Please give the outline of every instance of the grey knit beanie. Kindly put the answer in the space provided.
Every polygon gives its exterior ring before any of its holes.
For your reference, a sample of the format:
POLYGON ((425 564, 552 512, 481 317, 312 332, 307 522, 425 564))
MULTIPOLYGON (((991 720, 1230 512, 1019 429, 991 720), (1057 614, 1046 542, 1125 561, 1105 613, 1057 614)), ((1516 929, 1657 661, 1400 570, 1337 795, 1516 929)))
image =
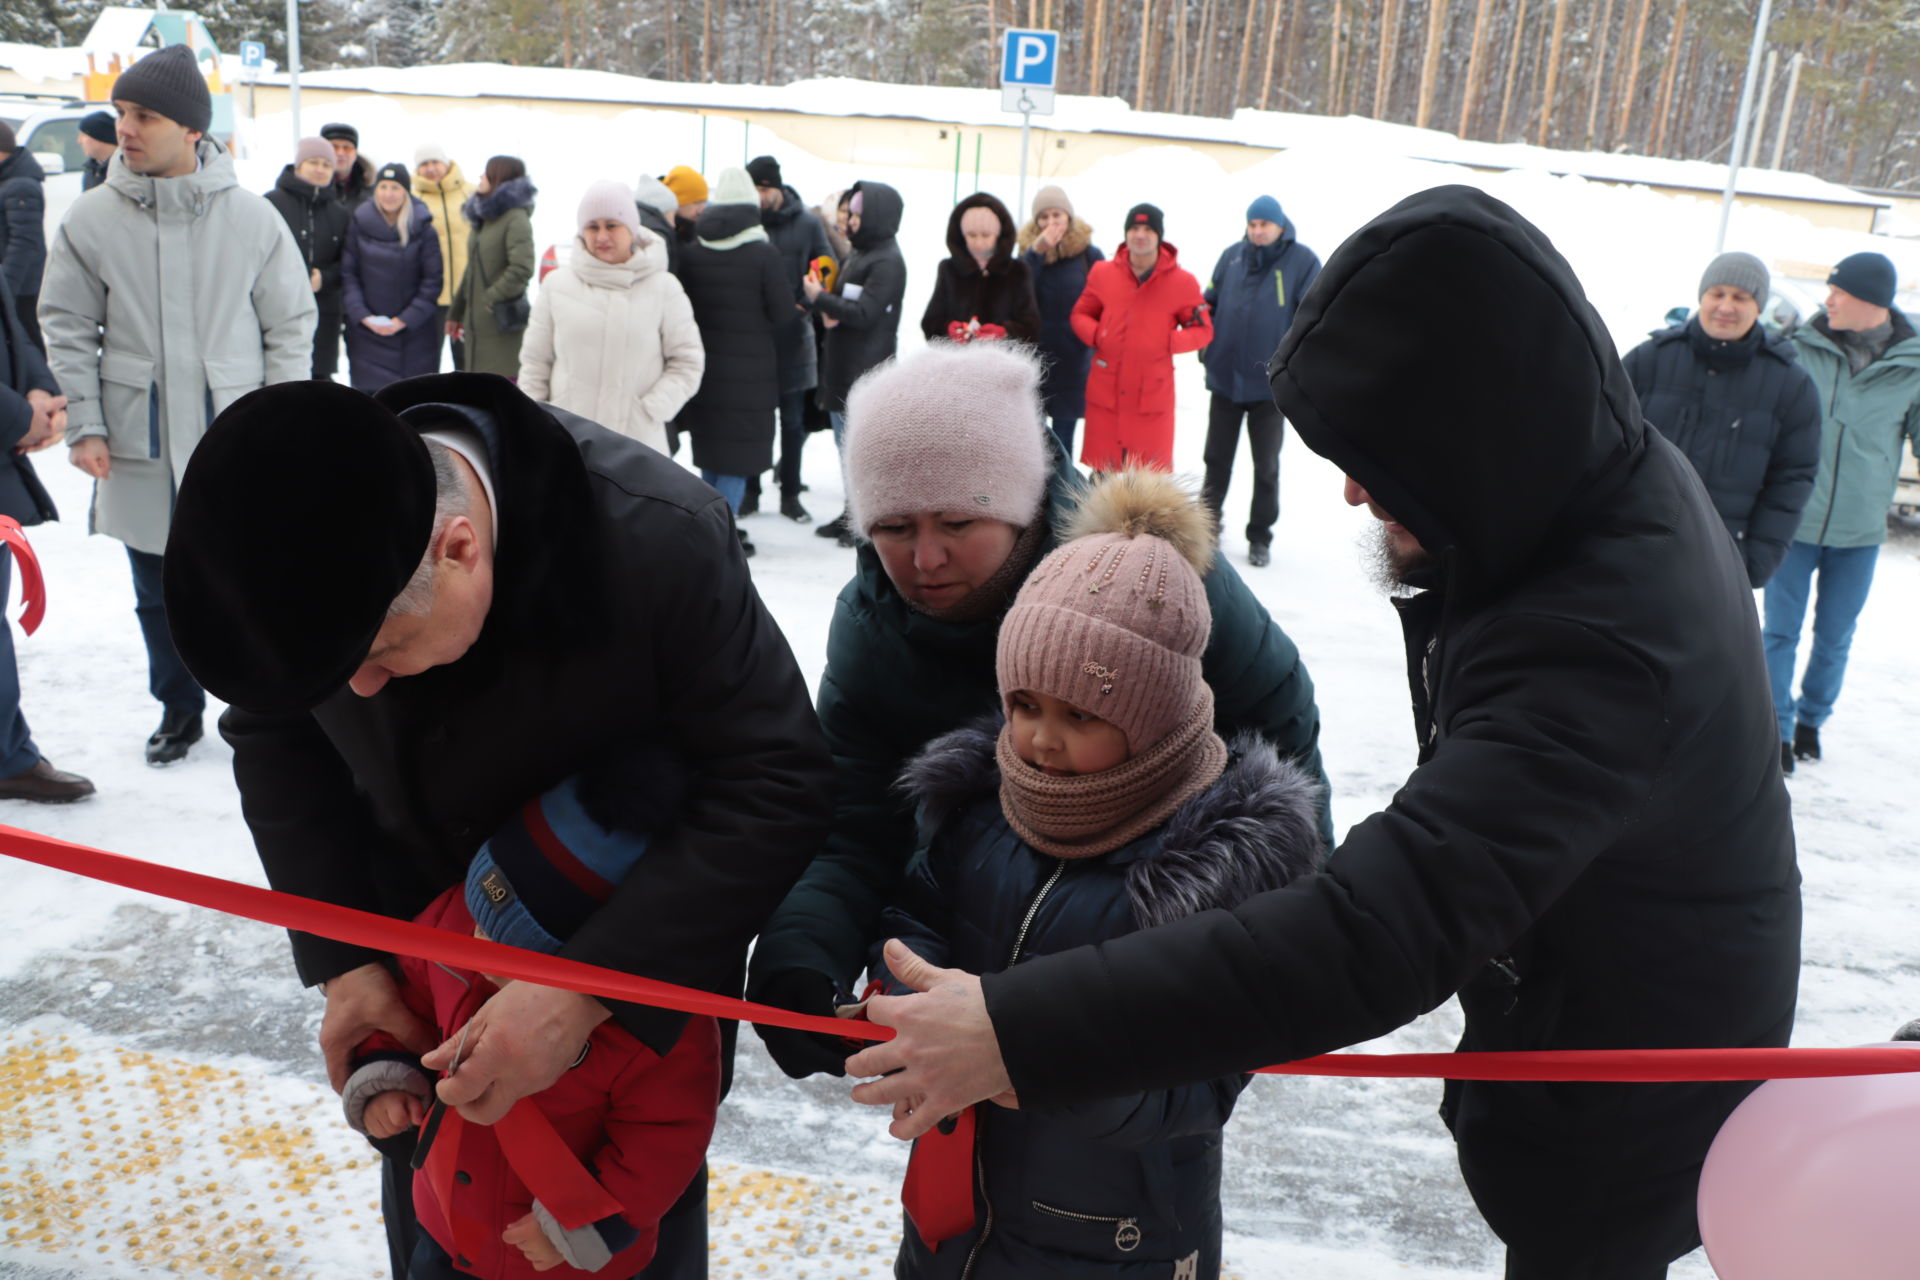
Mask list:
POLYGON ((1711 262, 1701 278, 1697 296, 1703 297, 1711 287, 1722 285, 1741 289, 1752 295, 1763 308, 1770 293, 1770 274, 1765 264, 1757 256, 1744 252, 1725 252, 1711 262))
POLYGON ((184 45, 170 45, 143 56, 118 77, 109 93, 112 100, 129 102, 148 108, 190 130, 204 133, 210 128, 212 113, 211 95, 193 50, 184 45))

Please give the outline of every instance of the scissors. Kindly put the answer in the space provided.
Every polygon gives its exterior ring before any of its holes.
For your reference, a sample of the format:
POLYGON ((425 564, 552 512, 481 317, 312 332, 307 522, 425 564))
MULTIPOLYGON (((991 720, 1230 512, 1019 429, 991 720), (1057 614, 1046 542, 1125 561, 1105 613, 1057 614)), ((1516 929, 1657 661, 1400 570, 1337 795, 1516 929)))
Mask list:
MULTIPOLYGON (((416 1143, 410 1162, 411 1169, 417 1171, 423 1168, 444 1118, 447 1104, 438 1096, 437 1089, 416 1143)), ((471 1025, 471 1018, 463 1029, 456 1047, 454 1058, 443 1078, 450 1078, 457 1072, 464 1055, 464 1047, 471 1025)))

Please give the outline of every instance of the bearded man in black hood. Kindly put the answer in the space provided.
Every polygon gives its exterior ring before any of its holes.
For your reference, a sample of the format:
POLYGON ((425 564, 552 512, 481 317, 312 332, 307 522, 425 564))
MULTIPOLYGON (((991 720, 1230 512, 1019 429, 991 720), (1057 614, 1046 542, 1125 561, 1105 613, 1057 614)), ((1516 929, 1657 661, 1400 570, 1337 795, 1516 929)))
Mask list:
MULTIPOLYGON (((1561 255, 1514 210, 1471 188, 1445 187, 1412 196, 1358 232, 1330 260, 1268 368, 1277 403, 1307 444, 1346 472, 1347 497, 1382 521, 1383 552, 1405 638, 1419 760, 1388 807, 1352 828, 1322 873, 1225 909, 978 978, 889 954, 889 968, 925 994, 871 1001, 870 1017, 902 1034, 849 1060, 850 1075, 898 1074, 857 1087, 857 1100, 896 1106, 895 1135, 911 1138, 967 1105, 1015 1088, 1021 1107, 1060 1105, 1164 1087, 1318 1054, 1379 1036, 1458 994, 1465 1013, 1464 1051, 1784 1046, 1792 1028, 1799 955, 1800 903, 1793 835, 1747 569, 1684 454, 1644 424, 1609 335, 1561 255), (1491 346, 1467 328, 1437 329, 1403 303, 1408 295, 1458 297, 1468 312, 1509 317, 1508 340, 1491 346)), ((1452 1082, 1442 1108, 1475 1202, 1508 1249, 1508 1280, 1654 1280, 1699 1242, 1694 1203, 1702 1160, 1721 1123, 1752 1084, 1559 1084, 1452 1082)))

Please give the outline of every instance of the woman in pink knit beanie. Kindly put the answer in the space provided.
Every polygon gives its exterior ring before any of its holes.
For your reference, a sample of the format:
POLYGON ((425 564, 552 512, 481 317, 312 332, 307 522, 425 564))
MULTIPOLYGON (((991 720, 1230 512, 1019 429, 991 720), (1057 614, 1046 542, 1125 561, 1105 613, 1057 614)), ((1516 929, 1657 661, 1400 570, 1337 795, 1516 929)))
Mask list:
MULTIPOLYGON (((1214 729, 1214 698, 1200 670, 1212 623, 1203 578, 1214 558, 1213 517, 1164 473, 1122 471, 1097 484, 1063 531, 1071 538, 1043 559, 1022 586, 999 631, 997 673, 1005 714, 934 740, 901 780, 932 834, 883 921, 889 942, 873 965, 877 991, 906 992, 891 970, 911 952, 934 965, 983 973, 1239 902, 1313 871, 1324 847, 1317 830, 1318 783, 1254 734, 1239 736, 1231 750, 1214 729)), ((1023 1110, 1010 1095, 973 1108, 917 1142, 901 1197, 907 1215, 896 1275, 911 1280, 971 1272, 981 1275, 1172 1276, 1217 1280, 1221 1260, 1221 1131, 1248 1076, 1233 1076, 1071 1111, 1023 1110)))
MULTIPOLYGON (((820 1015, 853 995, 917 842, 914 812, 895 787, 903 766, 930 742, 1001 704, 996 667, 1003 621, 1017 631, 1044 623, 1077 635, 1114 615, 1075 621, 1047 609, 1008 616, 1015 597, 1060 540, 1088 533, 1084 487, 1042 419, 1040 356, 1016 343, 938 344, 873 369, 849 391, 844 455, 852 528, 866 540, 834 609, 815 705, 835 758, 834 825, 823 851, 762 929, 749 966, 749 998, 820 1015)), ((1170 569, 1198 596, 1179 616, 1200 628, 1148 662, 1166 688, 1149 711, 1133 672, 1139 656, 1098 660, 1125 675, 1098 710, 1142 750, 1194 716, 1203 671, 1216 694, 1209 730, 1225 740, 1252 730, 1322 781, 1313 685, 1296 648, 1226 561, 1215 559, 1207 571, 1170 569)), ((794 1076, 842 1072, 847 1050, 835 1037, 764 1026, 756 1028, 781 1068, 794 1076)), ((1122 488, 1097 488, 1095 508, 1142 481, 1131 477, 1122 488)), ((1074 701, 1068 686, 1042 683, 1033 690, 1074 701)), ((1104 588, 1087 602, 1118 605, 1116 589, 1104 588)), ((1081 681, 1090 653, 1077 656, 1067 675, 1081 681)), ((1126 553, 1135 568, 1144 547, 1126 553)))

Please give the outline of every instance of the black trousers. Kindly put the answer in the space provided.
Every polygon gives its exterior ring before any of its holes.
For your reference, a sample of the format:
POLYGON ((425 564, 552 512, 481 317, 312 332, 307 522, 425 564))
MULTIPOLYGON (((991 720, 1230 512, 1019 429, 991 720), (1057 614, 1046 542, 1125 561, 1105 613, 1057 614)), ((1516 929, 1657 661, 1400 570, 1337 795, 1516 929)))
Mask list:
POLYGON ((802 483, 801 466, 803 452, 809 432, 806 422, 805 408, 808 390, 781 394, 779 405, 780 457, 777 469, 779 485, 783 497, 798 497, 802 483))
POLYGON ((142 552, 128 547, 135 592, 136 612, 148 653, 150 693, 166 708, 198 714, 204 710, 206 696, 175 650, 167 620, 163 589, 163 556, 142 552))
POLYGON ((331 381, 338 369, 339 351, 342 339, 342 312, 323 309, 319 313, 314 335, 311 374, 312 380, 331 381))
POLYGON ((1214 392, 1211 397, 1208 429, 1204 452, 1205 475, 1202 495, 1219 519, 1229 487, 1243 418, 1246 422, 1254 469, 1253 493, 1245 535, 1250 544, 1269 544, 1279 511, 1278 491, 1279 455, 1284 436, 1284 420, 1278 408, 1270 401, 1242 405, 1214 392))

